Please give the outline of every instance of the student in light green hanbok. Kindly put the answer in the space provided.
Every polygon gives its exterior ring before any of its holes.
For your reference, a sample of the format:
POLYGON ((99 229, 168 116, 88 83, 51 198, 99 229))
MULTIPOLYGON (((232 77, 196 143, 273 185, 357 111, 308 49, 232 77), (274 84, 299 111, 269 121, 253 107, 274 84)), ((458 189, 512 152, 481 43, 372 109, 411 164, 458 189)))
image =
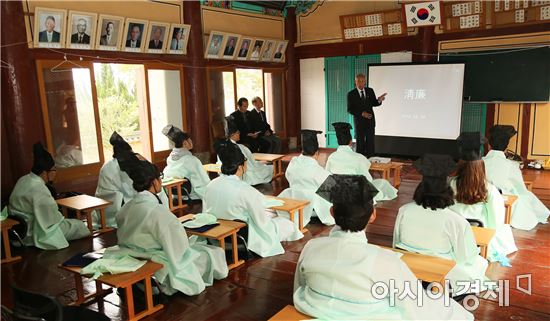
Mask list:
POLYGON ((180 178, 185 178, 189 180, 191 184, 190 198, 195 200, 198 199, 203 199, 206 187, 210 181, 210 179, 203 167, 201 161, 190 152, 193 147, 193 143, 189 135, 173 125, 168 125, 163 130, 163 134, 167 136, 174 144, 174 148, 166 160, 167 164, 163 171, 165 177, 180 178))
MULTIPOLYGON (((289 187, 281 192, 278 196, 285 198, 307 200, 311 203, 303 209, 303 226, 308 224, 312 216, 317 216, 324 225, 334 225, 334 218, 329 214, 329 210, 332 205, 330 202, 316 194, 316 191, 330 174, 318 163, 319 151, 317 136, 321 131, 309 130, 302 130, 302 154, 292 158, 285 173, 285 177, 289 183, 289 187)), ((287 212, 277 211, 279 215, 289 217, 287 212)), ((296 212, 295 222, 298 222, 298 215, 296 212)))
POLYGON ((253 186, 254 185, 269 183, 271 182, 273 175, 273 165, 269 165, 256 161, 252 153, 249 148, 242 144, 237 144, 240 140, 240 133, 238 128, 231 115, 226 118, 227 124, 227 134, 226 136, 232 143, 237 145, 247 160, 247 170, 244 174, 243 181, 253 186))
MULTIPOLYGON (((487 260, 480 256, 471 227, 466 219, 448 208, 454 204, 454 196, 446 177, 451 173, 455 166, 454 161, 447 155, 432 155, 428 154, 414 162, 414 166, 423 176, 422 180, 416 189, 413 197, 415 201, 402 206, 399 210, 394 228, 393 246, 409 251, 454 260, 457 265, 445 276, 454 291, 461 290, 458 281, 486 282, 485 272, 488 266, 487 260)), ((486 286, 481 286, 480 291, 486 290, 486 286)))
POLYGON ((123 206, 117 215, 117 229, 118 247, 110 248, 105 251, 104 258, 117 258, 129 255, 138 258, 149 259, 158 263, 163 264, 163 268, 154 274, 161 287, 163 293, 171 295, 178 291, 188 295, 196 295, 202 292, 206 287, 213 284, 214 279, 222 279, 227 276, 228 270, 224 251, 219 247, 207 245, 205 240, 199 241, 195 236, 188 239, 185 229, 173 213, 171 213, 158 195, 162 189, 160 174, 156 166, 145 160, 139 160, 135 158, 129 166, 129 174, 133 181, 133 186, 138 193, 134 198, 123 206))
POLYGON ((329 237, 320 237, 310 240, 302 250, 295 272, 293 303, 297 310, 313 317, 326 320, 473 320, 473 315, 451 299, 447 307, 443 296, 438 296, 434 299, 429 298, 416 277, 396 253, 368 243, 365 230, 368 223, 372 223, 376 217, 372 199, 377 192, 376 188, 362 175, 331 175, 317 192, 333 204, 330 210, 336 221, 336 225, 330 232, 329 237), (397 296, 405 292, 408 287, 410 294, 401 299, 397 296), (381 293, 384 286, 388 288, 387 292, 378 296, 374 293, 381 293), (389 289, 396 290, 398 294, 390 295, 389 289))
POLYGON ((506 159, 504 151, 508 145, 510 138, 514 136, 516 132, 513 126, 505 125, 497 125, 490 129, 489 138, 489 142, 491 149, 483 159, 487 175, 487 179, 498 188, 506 195, 514 195, 519 196, 512 208, 511 226, 518 229, 527 230, 533 229, 538 223, 542 223, 546 224, 550 214, 550 210, 531 192, 526 188, 521 171, 517 162, 506 159))
POLYGON ((33 154, 34 158, 31 173, 20 178, 16 184, 9 199, 8 211, 13 215, 22 217, 28 225, 27 235, 24 236, 23 242, 27 245, 33 245, 41 249, 50 250, 60 249, 68 247, 68 241, 78 239, 89 236, 90 232, 84 222, 77 219, 67 219, 58 211, 58 206, 46 184, 54 181, 56 176, 55 162, 49 152, 45 150, 41 143, 36 143, 33 147, 33 154))
POLYGON ((480 221, 485 228, 495 229, 496 233, 489 245, 487 259, 492 262, 499 261, 506 266, 509 263, 505 256, 518 250, 516 246, 510 225, 504 223, 505 211, 504 200, 496 187, 490 183, 486 181, 485 171, 485 167, 480 155, 480 147, 487 142, 479 132, 471 132, 469 133, 462 133, 457 140, 459 148, 461 161, 458 167, 456 176, 452 178, 450 183, 455 195, 455 204, 449 207, 452 210, 467 219, 475 219, 480 221))
POLYGON ((369 160, 364 155, 354 152, 351 147, 352 145, 352 139, 350 131, 351 127, 350 123, 333 123, 336 133, 339 146, 336 151, 329 155, 325 167, 328 172, 335 174, 340 174, 363 175, 380 191, 374 199, 375 203, 377 201, 391 200, 396 198, 398 190, 391 185, 386 179, 373 179, 369 171, 371 164, 369 160))
POLYGON ((244 221, 248 227, 248 234, 247 241, 248 249, 262 257, 267 257, 285 253, 280 241, 293 241, 303 237, 297 226, 287 219, 279 216, 273 217, 270 213, 266 213, 266 209, 263 201, 264 197, 260 192, 245 182, 240 178, 247 172, 247 164, 246 159, 239 148, 230 141, 217 143, 216 151, 222 163, 220 176, 211 181, 206 189, 203 205, 203 212, 213 215, 221 219, 244 221))

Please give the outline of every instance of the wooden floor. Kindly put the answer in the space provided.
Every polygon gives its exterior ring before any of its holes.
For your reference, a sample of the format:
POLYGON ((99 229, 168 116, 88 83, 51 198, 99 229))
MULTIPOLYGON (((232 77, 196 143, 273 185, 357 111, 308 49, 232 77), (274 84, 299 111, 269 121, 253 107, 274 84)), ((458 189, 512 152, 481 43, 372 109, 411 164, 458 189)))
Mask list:
MULTIPOLYGON (((190 297, 180 294, 165 298, 165 309, 143 320, 266 320, 292 301, 293 280, 296 263, 303 247, 308 240, 320 236, 328 235, 330 228, 319 224, 310 224, 304 239, 284 244, 285 254, 269 258, 255 258, 230 273, 226 279, 218 281, 198 296, 190 297)), ((510 307, 499 307, 498 300, 481 300, 479 308, 475 312, 476 320, 550 320, 550 225, 546 224, 527 232, 518 230, 513 231, 519 251, 509 256, 513 267, 507 268, 491 263, 487 275, 492 279, 510 279, 510 307), (528 295, 516 290, 516 275, 532 274, 532 294, 528 295)), ((42 251, 32 248, 26 250, 23 261, 2 265, 1 286, 2 304, 10 307, 14 304, 9 285, 14 283, 23 288, 53 295, 66 305, 76 297, 72 276, 60 270, 57 265, 77 253, 93 251, 116 244, 116 232, 111 232, 98 237, 71 242, 70 248, 57 251, 42 251)), ((403 169, 403 179, 398 198, 392 201, 382 202, 377 206, 378 220, 367 228, 367 236, 370 243, 391 246, 393 227, 398 208, 412 200, 412 194, 420 177, 409 164, 403 169)), ((114 291, 101 302, 88 305, 90 309, 101 311, 114 320, 125 320, 124 310, 119 297, 114 291)), ((534 183, 534 192, 550 207, 550 171, 527 171, 524 176, 534 183)), ((259 190, 266 194, 276 195, 289 185, 283 177, 267 185, 258 186, 259 190)), ((323 153, 320 161, 323 165, 328 153, 323 153)), ((84 285, 88 289, 93 289, 93 281, 84 285)), ((200 204, 191 210, 195 213, 200 211, 200 204)))

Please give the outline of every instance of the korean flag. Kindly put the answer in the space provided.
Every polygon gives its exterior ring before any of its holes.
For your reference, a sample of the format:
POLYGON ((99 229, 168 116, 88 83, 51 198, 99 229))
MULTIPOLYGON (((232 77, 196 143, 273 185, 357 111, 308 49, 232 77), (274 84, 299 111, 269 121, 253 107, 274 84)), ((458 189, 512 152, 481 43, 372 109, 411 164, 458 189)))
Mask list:
POLYGON ((440 25, 441 23, 441 14, 440 5, 439 1, 431 1, 433 2, 413 3, 404 5, 404 9, 406 16, 407 27, 429 26, 440 25))

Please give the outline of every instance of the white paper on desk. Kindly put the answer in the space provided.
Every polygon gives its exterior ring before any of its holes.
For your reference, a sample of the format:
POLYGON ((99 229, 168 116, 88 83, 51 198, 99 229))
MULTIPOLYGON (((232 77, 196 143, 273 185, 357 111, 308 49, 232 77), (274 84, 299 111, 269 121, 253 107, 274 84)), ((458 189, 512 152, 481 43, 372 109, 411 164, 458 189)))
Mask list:
POLYGON ((268 197, 264 198, 264 207, 267 208, 275 207, 280 206, 282 206, 286 203, 282 200, 273 198, 266 198, 268 197))
POLYGON ((385 163, 383 164, 389 163, 391 162, 391 158, 377 157, 374 156, 368 159, 372 163, 385 163))

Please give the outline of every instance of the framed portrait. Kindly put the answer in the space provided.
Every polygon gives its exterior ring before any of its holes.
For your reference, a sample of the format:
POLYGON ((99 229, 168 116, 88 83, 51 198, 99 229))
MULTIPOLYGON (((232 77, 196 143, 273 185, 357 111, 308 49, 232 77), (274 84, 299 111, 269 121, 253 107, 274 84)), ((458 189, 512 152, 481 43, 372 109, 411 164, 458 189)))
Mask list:
POLYGON ((246 60, 248 57, 251 50, 250 50, 252 46, 254 38, 245 37, 243 36, 237 47, 238 48, 236 56, 237 61, 238 60, 246 60))
POLYGON ((284 62, 285 60, 285 54, 288 43, 288 41, 284 40, 286 41, 281 41, 277 42, 275 52, 273 56, 273 61, 276 62, 284 62))
POLYGON ((34 30, 33 41, 34 47, 55 48, 59 48, 64 47, 65 42, 67 10, 36 7, 35 9, 34 30))
POLYGON ((211 31, 206 47, 205 58, 219 58, 222 53, 222 49, 224 44, 225 36, 226 35, 222 32, 215 31, 211 31))
POLYGON ((149 22, 149 26, 146 41, 145 52, 150 53, 164 53, 167 47, 168 38, 170 29, 170 24, 166 23, 158 22, 149 22))
POLYGON ((262 49, 264 45, 265 41, 265 40, 255 38, 257 39, 254 39, 253 45, 250 51, 251 51, 249 55, 249 60, 253 60, 258 61, 260 58, 260 54, 262 53, 262 49))
POLYGON ((181 24, 172 24, 170 29, 169 36, 170 36, 169 40, 169 44, 167 52, 170 54, 186 54, 186 50, 190 32, 191 25, 181 24))
POLYGON ((237 52, 237 46, 241 37, 241 35, 231 34, 226 34, 226 39, 224 45, 224 49, 222 53, 222 58, 225 59, 234 59, 235 56, 237 52))
POLYGON ((126 18, 126 22, 124 30, 123 35, 121 46, 122 51, 133 52, 143 52, 146 44, 147 35, 146 34, 148 26, 148 20, 143 20, 131 18, 126 18))
POLYGON ((95 44, 97 21, 97 14, 95 13, 82 12, 70 10, 68 13, 68 19, 66 39, 66 47, 74 49, 85 49, 89 50, 94 48, 95 44))
POLYGON ((100 50, 104 50, 115 51, 119 49, 122 37, 122 32, 124 24, 124 18, 119 16, 106 15, 100 14, 99 17, 97 30, 96 35, 96 44, 95 48, 100 50))
POLYGON ((276 48, 275 48, 277 41, 271 39, 267 39, 265 42, 261 55, 261 61, 271 61, 273 57, 276 48))

